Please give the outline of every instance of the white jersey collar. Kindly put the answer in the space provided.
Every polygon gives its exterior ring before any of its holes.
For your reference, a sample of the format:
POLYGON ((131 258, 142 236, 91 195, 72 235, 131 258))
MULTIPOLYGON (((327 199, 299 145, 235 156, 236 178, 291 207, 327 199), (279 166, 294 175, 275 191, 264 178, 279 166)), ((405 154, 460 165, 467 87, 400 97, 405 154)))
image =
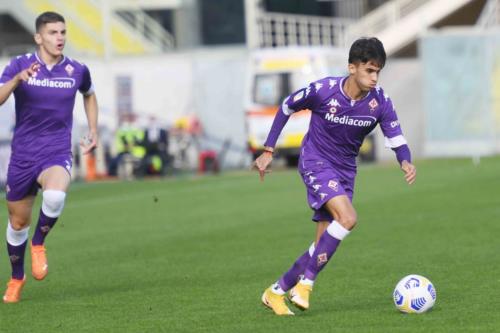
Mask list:
POLYGON ((348 76, 344 77, 340 80, 339 88, 341 93, 349 102, 351 106, 355 106, 353 105, 358 104, 369 97, 371 94, 372 89, 370 89, 370 90, 362 99, 356 100, 353 99, 346 94, 343 89, 343 85, 348 76))
POLYGON ((61 65, 66 61, 66 57, 63 55, 62 54, 62 59, 57 63, 53 65, 50 66, 45 63, 41 58, 38 53, 38 51, 36 51, 35 54, 35 56, 37 60, 41 65, 45 66, 48 70, 52 70, 55 66, 61 65))

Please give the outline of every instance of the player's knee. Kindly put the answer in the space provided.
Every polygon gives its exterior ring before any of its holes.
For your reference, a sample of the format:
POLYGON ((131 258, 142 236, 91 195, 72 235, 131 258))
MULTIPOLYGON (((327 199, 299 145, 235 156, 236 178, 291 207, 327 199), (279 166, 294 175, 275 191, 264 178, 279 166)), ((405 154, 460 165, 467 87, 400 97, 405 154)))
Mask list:
POLYGON ((352 230, 356 225, 357 221, 357 216, 356 212, 349 212, 351 213, 343 214, 341 217, 338 222, 345 228, 348 230, 352 230))
POLYGON ((343 240, 350 232, 350 230, 339 221, 333 220, 328 227, 326 231, 329 234, 333 237, 339 240, 343 240))
POLYGON ((54 218, 59 217, 62 212, 64 205, 66 194, 65 192, 58 190, 44 190, 43 195, 42 210, 45 215, 49 217, 54 218))
POLYGON ((8 224, 7 226, 6 237, 7 241, 10 245, 17 246, 18 246, 24 243, 28 238, 29 230, 29 226, 24 225, 20 228, 19 225, 13 225, 11 220, 8 224))
POLYGON ((19 216, 11 215, 9 217, 9 224, 12 229, 16 231, 19 231, 25 229, 30 223, 29 218, 19 216))

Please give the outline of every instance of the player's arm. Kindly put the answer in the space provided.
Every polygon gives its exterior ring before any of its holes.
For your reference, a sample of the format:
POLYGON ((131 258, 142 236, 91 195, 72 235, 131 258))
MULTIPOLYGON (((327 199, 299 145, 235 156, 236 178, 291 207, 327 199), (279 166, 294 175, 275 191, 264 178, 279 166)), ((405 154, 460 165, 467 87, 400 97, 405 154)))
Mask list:
POLYGON ((391 100, 387 97, 384 110, 381 118, 380 125, 385 138, 385 146, 392 149, 395 153, 398 161, 400 163, 401 169, 404 173, 405 179, 409 185, 413 184, 416 178, 416 168, 412 163, 410 150, 406 140, 403 135, 398 119, 391 100))
POLYGON ((81 140, 80 145, 82 149, 83 154, 86 154, 92 151, 97 147, 98 141, 98 131, 97 127, 98 115, 98 105, 96 96, 92 82, 90 72, 86 66, 84 65, 82 75, 82 81, 79 90, 83 95, 83 102, 88 124, 88 134, 81 140))
POLYGON ((391 149, 396 153, 396 157, 401 166, 401 170, 405 173, 405 178, 408 184, 413 184, 415 180, 416 176, 416 168, 411 162, 411 153, 409 148, 407 144, 402 145, 391 149))
POLYGON ((27 81, 30 77, 35 76, 41 66, 36 61, 27 68, 14 74, 15 70, 16 71, 13 64, 9 64, 9 65, 5 70, 2 76, 0 83, 0 105, 3 105, 5 102, 22 81, 27 81))
POLYGON ((97 147, 98 141, 97 121, 98 119, 98 107, 96 95, 93 91, 91 94, 83 94, 83 102, 88 124, 89 131, 86 137, 82 140, 81 145, 83 149, 83 154, 86 154, 92 151, 97 147))
POLYGON ((0 86, 0 105, 3 105, 7 100, 11 94, 17 87, 21 81, 16 76, 12 79, 5 83, 0 86))
POLYGON ((255 161, 253 165, 259 172, 261 181, 263 181, 266 173, 271 172, 268 168, 272 161, 275 146, 278 139, 291 114, 306 109, 315 110, 321 102, 320 97, 317 93, 317 91, 315 83, 311 83, 308 87, 303 88, 285 98, 282 104, 281 104, 275 117, 271 128, 265 143, 264 144, 264 151, 255 161))

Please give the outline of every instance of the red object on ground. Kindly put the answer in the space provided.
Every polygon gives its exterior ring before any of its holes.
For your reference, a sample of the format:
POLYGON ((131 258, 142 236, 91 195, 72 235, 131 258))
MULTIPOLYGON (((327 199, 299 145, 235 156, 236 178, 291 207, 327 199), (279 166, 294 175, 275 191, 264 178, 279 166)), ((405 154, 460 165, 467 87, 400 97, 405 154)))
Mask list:
POLYGON ((220 170, 219 169, 217 158, 217 154, 215 151, 211 150, 204 150, 206 151, 201 151, 199 154, 199 159, 198 172, 201 173, 212 172, 216 173, 220 170))

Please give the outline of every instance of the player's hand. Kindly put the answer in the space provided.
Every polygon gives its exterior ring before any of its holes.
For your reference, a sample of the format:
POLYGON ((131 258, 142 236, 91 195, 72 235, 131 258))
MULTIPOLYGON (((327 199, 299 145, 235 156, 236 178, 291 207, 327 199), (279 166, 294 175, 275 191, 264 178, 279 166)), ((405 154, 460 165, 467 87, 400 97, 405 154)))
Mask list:
POLYGON ((404 160, 401 165, 401 169, 405 174, 405 179, 409 185, 413 184, 416 178, 416 167, 412 164, 404 160))
POLYGON ((34 62, 27 68, 23 70, 17 74, 17 78, 19 82, 22 81, 29 81, 27 80, 31 77, 36 77, 37 74, 40 69, 40 65, 41 66, 38 62, 34 62))
POLYGON ((264 182, 264 178, 265 174, 271 172, 270 168, 269 170, 268 168, 272 161, 273 157, 272 158, 272 153, 265 151, 255 160, 252 166, 254 168, 258 170, 260 176, 260 180, 264 182))
POLYGON ((81 139, 80 144, 82 151, 83 154, 87 154, 91 152, 97 148, 98 140, 98 136, 96 132, 90 132, 89 134, 85 136, 81 139))

